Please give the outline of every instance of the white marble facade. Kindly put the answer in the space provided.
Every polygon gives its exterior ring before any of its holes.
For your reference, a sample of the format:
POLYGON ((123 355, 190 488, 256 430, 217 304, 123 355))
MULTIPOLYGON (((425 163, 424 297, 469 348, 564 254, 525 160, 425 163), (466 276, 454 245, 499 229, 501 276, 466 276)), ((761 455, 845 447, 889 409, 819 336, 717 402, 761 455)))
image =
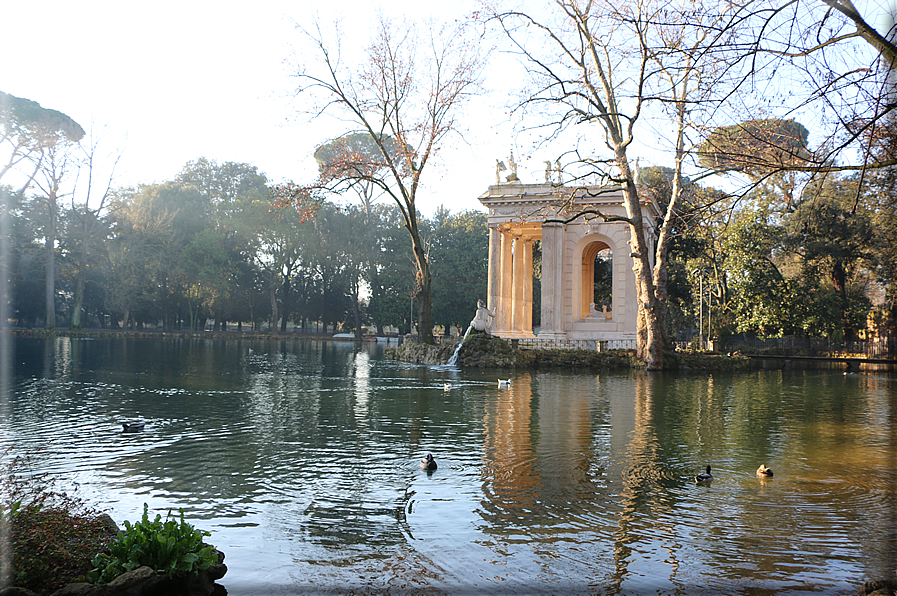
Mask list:
MULTIPOLYGON (((599 217, 580 217, 568 223, 563 222, 584 208, 596 209, 608 216, 626 216, 620 188, 594 187, 579 189, 553 184, 523 184, 512 182, 493 185, 478 199, 488 210, 489 252, 488 309, 494 314, 490 332, 504 338, 531 338, 535 336, 532 322, 533 300, 533 247, 536 240, 542 241, 541 320, 538 338, 552 340, 634 340, 636 336, 636 290, 629 245, 630 231, 627 222, 605 222, 599 217), (612 299, 610 307, 593 304, 594 259, 598 252, 608 247, 612 253, 612 299)), ((656 213, 654 203, 642 203, 646 227, 651 229, 656 213)))

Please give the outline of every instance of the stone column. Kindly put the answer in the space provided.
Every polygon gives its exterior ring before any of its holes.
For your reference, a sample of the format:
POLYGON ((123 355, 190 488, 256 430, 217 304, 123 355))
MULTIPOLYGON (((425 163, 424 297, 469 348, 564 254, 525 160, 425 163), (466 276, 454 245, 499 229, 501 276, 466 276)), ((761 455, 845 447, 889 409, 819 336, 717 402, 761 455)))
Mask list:
MULTIPOLYGON (((497 224, 489 224, 488 274, 487 297, 487 307, 493 314, 497 314, 501 283, 501 266, 500 262, 501 252, 501 233, 497 224)), ((492 322, 493 326, 498 325, 497 316, 492 322)))
POLYGON ((501 252, 500 259, 501 265, 500 296, 496 318, 498 319, 497 330, 506 334, 511 329, 512 276, 512 238, 509 231, 502 231, 501 236, 501 252))
POLYGON ((540 338, 551 339, 565 339, 564 328, 563 263, 564 233, 565 225, 560 222, 544 222, 542 226, 542 284, 541 325, 540 338))
POLYGON ((524 296, 525 248, 524 250, 525 240, 520 236, 514 236, 513 241, 512 307, 511 328, 513 337, 520 337, 524 326, 524 296))
POLYGON ((522 330, 524 335, 528 337, 533 337, 532 331, 533 327, 532 320, 533 298, 533 249, 534 241, 531 239, 526 239, 523 246, 524 250, 523 261, 524 259, 523 286, 523 325, 522 330))

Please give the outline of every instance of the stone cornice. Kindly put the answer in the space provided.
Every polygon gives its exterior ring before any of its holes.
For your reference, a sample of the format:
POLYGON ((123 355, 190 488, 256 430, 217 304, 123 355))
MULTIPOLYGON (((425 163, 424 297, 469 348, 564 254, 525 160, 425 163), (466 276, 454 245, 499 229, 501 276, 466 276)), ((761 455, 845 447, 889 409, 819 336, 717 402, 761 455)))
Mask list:
MULTIPOLYGON (((562 206, 564 212, 572 214, 578 209, 587 206, 592 206, 599 209, 623 209, 624 199, 622 189, 618 187, 570 187, 551 184, 536 184, 505 183, 490 186, 487 192, 477 198, 488 209, 490 217, 515 217, 536 220, 549 216, 557 216, 562 206), (570 199, 570 193, 575 193, 572 204, 568 203, 570 199)), ((648 199, 641 199, 641 205, 648 210, 651 217, 658 217, 660 213, 655 202, 648 199)))

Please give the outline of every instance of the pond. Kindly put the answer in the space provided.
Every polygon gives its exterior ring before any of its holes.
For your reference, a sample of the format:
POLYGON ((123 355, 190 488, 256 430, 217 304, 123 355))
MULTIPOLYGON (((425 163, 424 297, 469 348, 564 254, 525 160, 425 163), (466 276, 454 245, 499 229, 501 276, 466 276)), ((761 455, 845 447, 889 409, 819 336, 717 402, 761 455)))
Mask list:
POLYGON ((13 397, 0 404, 0 443, 29 456, 36 471, 47 471, 119 522, 139 519, 145 502, 154 514, 182 508, 188 521, 213 535, 207 540, 227 554, 228 574, 220 581, 231 595, 328 593, 513 594, 854 594, 863 580, 895 577, 897 552, 897 377, 888 374, 801 370, 760 370, 739 374, 604 373, 474 370, 406 365, 383 359, 382 345, 339 342, 120 338, 17 338, 13 397), (143 432, 122 433, 123 420, 144 420, 143 432), (693 476, 711 464, 714 481, 697 485, 693 476), (418 462, 431 452, 439 469, 422 471, 418 462), (754 473, 761 463, 773 468, 775 477, 760 480, 754 473))

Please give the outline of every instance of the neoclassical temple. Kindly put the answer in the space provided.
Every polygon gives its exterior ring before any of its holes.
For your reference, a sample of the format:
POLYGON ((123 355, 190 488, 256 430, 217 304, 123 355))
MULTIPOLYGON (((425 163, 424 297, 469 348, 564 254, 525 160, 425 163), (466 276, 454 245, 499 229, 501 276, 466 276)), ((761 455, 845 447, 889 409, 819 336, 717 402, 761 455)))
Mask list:
MULTIPOLYGON (((635 343, 637 309, 635 280, 632 268, 629 225, 625 222, 607 222, 596 216, 580 217, 568 223, 563 222, 585 208, 594 209, 608 216, 626 216, 622 192, 618 187, 587 187, 576 190, 556 183, 522 184, 514 176, 508 176, 508 182, 494 185, 478 199, 488 210, 489 247, 488 307, 493 315, 491 333, 504 338, 527 340, 531 338, 561 342, 597 341, 609 347, 631 347, 635 343), (540 329, 533 331, 533 248, 541 240, 541 286, 540 329), (598 292, 595 272, 608 270, 602 283, 611 285, 598 292)), ((652 230, 659 211, 653 202, 643 201, 644 226, 652 230)))

